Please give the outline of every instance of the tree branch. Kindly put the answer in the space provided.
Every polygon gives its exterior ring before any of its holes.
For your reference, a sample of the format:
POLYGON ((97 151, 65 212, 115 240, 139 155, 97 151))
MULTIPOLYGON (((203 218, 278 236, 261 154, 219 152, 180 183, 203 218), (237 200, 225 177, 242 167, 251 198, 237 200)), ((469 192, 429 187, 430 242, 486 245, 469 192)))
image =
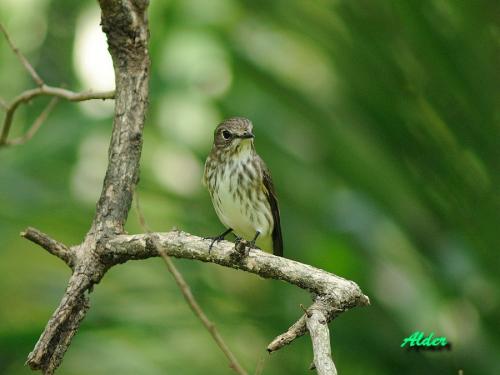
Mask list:
MULTIPOLYGON (((218 346, 222 351, 228 360, 229 361, 229 365, 238 375, 247 375, 247 373, 239 363, 237 359, 223 339, 215 325, 206 315, 195 299, 188 284, 185 281, 183 277, 177 269, 168 255, 162 250, 157 250, 160 255, 163 259, 169 271, 173 276, 186 301, 191 309, 209 332, 218 346)), ((153 239, 155 246, 157 242, 153 239)))
MULTIPOLYGON (((300 318, 282 334, 278 336, 268 345, 267 349, 270 353, 278 350, 289 344, 297 338, 307 333, 308 332, 307 325, 307 314, 305 314, 300 318)), ((341 307, 337 307, 328 300, 330 298, 335 298, 334 295, 317 295, 315 301, 307 310, 307 311, 320 309, 325 315, 328 323, 331 321, 337 316, 346 310, 341 307)), ((369 297, 362 295, 359 306, 365 306, 370 304, 369 297)))
MULTIPOLYGON (((149 64, 148 43, 149 33, 146 12, 148 2, 144 0, 101 0, 102 26, 107 35, 109 48, 113 61, 115 72, 116 90, 115 113, 108 157, 108 165, 100 198, 97 204, 95 216, 90 229, 82 243, 71 248, 71 252, 74 257, 74 271, 62 300, 47 324, 33 351, 28 356, 27 364, 33 369, 40 369, 46 374, 52 374, 58 366, 88 308, 88 292, 100 281, 109 268, 97 255, 108 239, 123 232, 123 226, 126 220, 139 174, 139 162, 142 145, 142 133, 148 101, 149 64)), ((0 143, 5 142, 15 109, 19 104, 39 95, 50 95, 63 97, 71 101, 85 100, 93 96, 91 93, 75 94, 66 90, 43 86, 26 92, 13 101, 8 111, 0 139, 0 143)))
POLYGON ((1 97, 0 98, 0 107, 2 107, 2 109, 7 110, 8 108, 8 106, 5 100, 1 97))
POLYGON ((165 233, 151 233, 132 235, 119 235, 107 241, 105 246, 95 249, 101 263, 106 270, 115 265, 124 263, 130 260, 137 260, 166 255, 181 258, 209 262, 255 274, 265 278, 281 280, 297 286, 316 295, 316 300, 307 311, 311 313, 310 319, 305 315, 284 334, 279 337, 287 337, 286 341, 275 339, 278 343, 268 346, 268 351, 275 351, 289 343, 309 330, 315 330, 312 336, 313 341, 318 348, 315 352, 315 363, 317 367, 326 361, 324 347, 324 329, 328 330, 327 323, 341 313, 357 306, 364 306, 369 305, 369 298, 363 294, 357 284, 328 272, 299 262, 270 254, 252 248, 247 257, 242 258, 232 242, 225 241, 215 244, 210 253, 208 251, 208 240, 180 231, 172 231, 165 233), (316 323, 324 326, 319 327, 316 323))
POLYGON ((76 333, 90 306, 89 299, 85 292, 91 287, 92 281, 88 275, 80 272, 75 272, 71 277, 64 295, 59 306, 56 310, 47 324, 45 329, 35 346, 33 350, 28 356, 26 363, 34 370, 41 370, 45 374, 53 374, 62 361, 64 355, 70 344, 72 338, 76 333))
POLYGON ((5 145, 20 145, 25 143, 31 139, 36 133, 39 129, 50 113, 58 102, 58 97, 53 97, 50 101, 46 107, 40 114, 32 125, 29 129, 24 135, 14 139, 10 140, 5 139, 5 145))
POLYGON ((0 103, 6 113, 3 123, 0 135, 0 146, 13 145, 21 144, 29 140, 40 127, 50 111, 55 104, 53 100, 37 119, 27 133, 23 136, 11 141, 7 139, 11 128, 15 112, 20 104, 26 103, 38 96, 51 96, 55 98, 61 98, 73 102, 84 101, 94 99, 113 99, 115 94, 114 91, 102 92, 95 93, 91 92, 85 92, 77 93, 61 88, 46 85, 33 67, 12 41, 4 27, 0 23, 0 30, 4 35, 10 47, 38 86, 37 88, 24 91, 19 95, 8 105, 2 98, 0 103))
POLYGON ((212 263, 253 273, 265 278, 270 278, 284 281, 319 295, 331 295, 335 297, 334 303, 339 313, 355 306, 369 305, 369 299, 361 291, 356 283, 315 267, 289 259, 277 256, 255 249, 251 249, 248 256, 243 258, 235 257, 238 253, 234 248, 234 243, 227 241, 222 241, 213 247, 211 252, 207 252, 209 240, 180 231, 175 230, 170 232, 132 235, 119 235, 109 241, 100 255, 108 264, 113 265, 136 259, 144 259, 159 256, 158 252, 151 243, 151 237, 156 236, 160 250, 173 257, 198 260, 212 263))
POLYGON ((306 319, 307 328, 310 334, 313 348, 315 369, 319 375, 337 375, 337 371, 331 356, 330 338, 329 333, 327 318, 322 310, 314 308, 316 309, 309 309, 306 319))
POLYGON ((20 233, 21 236, 37 244, 45 249, 50 253, 56 256, 65 262, 70 268, 74 268, 74 259, 73 255, 70 250, 63 244, 53 239, 44 233, 32 227, 28 227, 26 230, 20 233))
POLYGON ((87 240, 96 237, 109 237, 123 232, 123 228, 131 205, 134 190, 138 180, 140 159, 142 146, 142 135, 148 103, 149 77, 150 60, 148 50, 149 31, 146 11, 148 0, 130 0, 126 1, 110 0, 100 0, 102 15, 101 22, 103 30, 107 36, 109 51, 112 57, 115 71, 116 88, 115 113, 112 136, 108 156, 108 164, 100 199, 97 204, 96 213, 90 230, 87 236, 87 240))
POLYGON ((307 332, 306 321, 306 315, 304 314, 299 320, 289 327, 287 331, 281 334, 274 339, 267 347, 267 351, 270 353, 276 351, 289 344, 297 338, 303 335, 307 332))
MULTIPOLYGON (((365 306, 370 304, 369 299, 354 282, 308 265, 253 249, 249 252, 249 257, 241 258, 239 252, 234 250, 234 244, 226 241, 221 242, 208 253, 206 240, 183 232, 173 231, 166 233, 157 233, 137 235, 124 235, 118 236, 107 243, 105 252, 101 254, 105 262, 114 265, 134 259, 143 259, 159 255, 157 247, 170 256, 215 263, 220 265, 253 273, 265 278, 270 278, 285 281, 316 294, 316 300, 308 310, 321 310, 328 322, 341 313, 356 306, 365 306), (152 236, 156 237, 157 245, 153 247, 152 236)), ((307 332, 306 319, 305 315, 286 332, 275 339, 268 347, 269 352, 275 351, 290 343, 307 332)))
POLYGON ((74 102, 84 101, 94 99, 114 99, 115 91, 101 92, 94 93, 90 91, 78 93, 56 87, 48 86, 44 84, 38 88, 27 90, 16 97, 11 103, 7 105, 6 114, 4 119, 0 136, 0 146, 8 144, 7 138, 12 124, 15 113, 20 104, 28 102, 34 98, 40 96, 51 96, 65 99, 74 102))
POLYGON ((32 78, 35 83, 39 86, 45 85, 43 81, 35 70, 29 62, 16 46, 15 46, 7 32, 0 22, 0 31, 3 33, 6 40, 12 50, 16 55, 24 67, 28 72, 32 78))

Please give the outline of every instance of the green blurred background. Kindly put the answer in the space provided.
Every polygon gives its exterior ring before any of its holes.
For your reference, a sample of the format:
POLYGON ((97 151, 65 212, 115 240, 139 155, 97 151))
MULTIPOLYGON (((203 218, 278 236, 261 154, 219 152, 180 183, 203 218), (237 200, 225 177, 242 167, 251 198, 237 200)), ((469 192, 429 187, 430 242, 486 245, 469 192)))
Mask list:
MULTIPOLYGON (((286 256, 356 281, 371 299, 372 306, 347 312, 330 325, 334 358, 341 374, 458 374, 500 374, 499 228, 500 214, 500 2, 493 0, 394 0, 322 1, 152 0, 150 7, 152 73, 150 109, 146 125, 139 192, 145 217, 154 231, 168 231, 174 226, 199 235, 214 235, 222 228, 200 183, 204 159, 210 149, 214 126, 225 117, 243 115, 254 121, 257 148, 273 173, 281 207, 286 256), (453 350, 440 352, 410 352, 400 348, 401 340, 416 330, 448 337, 453 350)), ((35 138, 23 146, 0 150, 0 374, 30 374, 23 363, 63 293, 70 272, 59 260, 18 236, 30 224, 69 244, 80 243, 90 224, 103 177, 112 120, 113 103, 89 102, 80 104, 59 103, 35 138)), ((59 374, 232 374, 226 360, 188 308, 160 259, 132 262, 112 269, 91 295, 92 307, 63 362, 59 374)), ((269 357, 265 352, 266 344, 302 314, 298 304, 311 302, 308 294, 289 285, 199 262, 176 260, 196 296, 245 367, 252 372, 259 360, 264 360, 264 374, 305 374, 313 356, 308 336, 269 357)), ((99 11, 95 1, 33 0, 1 0, 0 20, 47 83, 77 90, 113 88, 112 70, 99 25, 99 11)), ((0 37, 0 96, 8 100, 34 84, 0 37)), ((12 131, 13 138, 29 126, 49 100, 45 97, 19 109, 12 131)), ((142 232, 132 211, 126 228, 131 233, 142 232)))

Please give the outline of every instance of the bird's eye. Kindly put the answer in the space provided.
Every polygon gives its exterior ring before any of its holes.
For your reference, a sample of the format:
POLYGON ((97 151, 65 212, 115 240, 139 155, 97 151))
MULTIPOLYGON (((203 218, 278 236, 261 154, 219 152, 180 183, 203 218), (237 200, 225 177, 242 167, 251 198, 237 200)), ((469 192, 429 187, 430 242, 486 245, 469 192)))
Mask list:
POLYGON ((231 133, 229 131, 225 130, 222 133, 223 138, 227 140, 231 137, 231 133))

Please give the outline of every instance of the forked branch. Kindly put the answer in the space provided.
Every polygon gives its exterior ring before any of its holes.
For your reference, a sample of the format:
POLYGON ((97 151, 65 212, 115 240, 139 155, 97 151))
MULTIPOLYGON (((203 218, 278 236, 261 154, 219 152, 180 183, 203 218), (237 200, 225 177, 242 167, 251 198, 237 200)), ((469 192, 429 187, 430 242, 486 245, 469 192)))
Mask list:
MULTIPOLYGON (((276 351, 309 331, 312 338, 315 357, 314 361, 319 374, 336 374, 330 351, 328 331, 328 323, 336 316, 354 307, 369 305, 369 299, 355 283, 315 267, 253 249, 249 253, 247 257, 242 258, 232 242, 222 241, 215 245, 209 254, 207 240, 181 231, 172 231, 165 233, 150 233, 134 235, 119 235, 107 241, 106 245, 98 251, 100 261, 106 269, 131 260, 145 259, 163 255, 212 263, 256 274, 264 278, 281 280, 307 290, 316 296, 315 302, 307 309, 307 313, 285 333, 281 335, 269 345, 268 351, 276 351)), ((62 255, 54 253, 57 257, 62 255)))
POLYGON ((0 136, 0 146, 9 146, 22 144, 31 139, 41 126, 57 102, 54 99, 59 98, 74 102, 96 99, 114 99, 115 91, 99 92, 84 92, 78 93, 58 87, 53 87, 46 84, 26 58, 15 45, 4 27, 0 23, 0 32, 2 32, 9 46, 16 55, 22 64, 38 87, 33 89, 26 90, 13 99, 10 104, 1 99, 0 104, 5 111, 5 115, 1 129, 0 136), (26 133, 26 134, 13 140, 8 140, 15 113, 19 106, 39 96, 49 96, 54 98, 40 115, 26 133))
MULTIPOLYGON (((109 160, 100 199, 97 204, 95 217, 85 238, 81 244, 71 247, 67 255, 57 247, 52 246, 55 242, 47 241, 47 236, 34 236, 32 231, 26 231, 26 237, 39 243, 45 243, 45 248, 67 262, 70 258, 73 271, 64 295, 27 360, 27 364, 34 370, 42 370, 44 374, 53 374, 62 361, 63 356, 88 309, 88 294, 101 279, 109 268, 99 257, 98 253, 109 239, 123 232, 123 226, 126 220, 139 174, 139 163, 142 145, 142 134, 148 102, 149 64, 148 42, 149 36, 146 11, 148 2, 144 0, 100 0, 103 29, 107 35, 109 48, 115 68, 116 93, 115 110, 112 135, 109 148, 109 160)), ((51 95, 74 101, 86 100, 97 96, 92 93, 75 93, 62 89, 47 86, 35 79, 39 87, 25 92, 15 99, 8 109, 0 139, 0 144, 5 144, 15 109, 21 104, 39 95, 51 95)), ((114 93, 99 93, 100 98, 112 97, 114 93)), ((24 65, 29 65, 26 59, 21 59, 24 65)), ((18 56, 22 56, 17 49, 18 56)))

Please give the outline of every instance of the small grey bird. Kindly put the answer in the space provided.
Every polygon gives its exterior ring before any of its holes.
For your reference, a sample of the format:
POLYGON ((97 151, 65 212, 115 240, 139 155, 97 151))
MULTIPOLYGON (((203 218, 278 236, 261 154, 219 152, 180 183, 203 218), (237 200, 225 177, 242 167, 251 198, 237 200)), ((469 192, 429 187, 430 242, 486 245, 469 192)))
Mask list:
POLYGON ((218 236, 213 237, 209 249, 233 230, 238 239, 249 241, 249 247, 258 247, 279 256, 283 256, 283 245, 278 204, 270 173, 264 162, 255 151, 252 121, 242 117, 234 117, 224 121, 216 127, 214 134, 214 142, 211 152, 206 160, 203 181, 209 192, 217 215, 227 230, 218 236))

